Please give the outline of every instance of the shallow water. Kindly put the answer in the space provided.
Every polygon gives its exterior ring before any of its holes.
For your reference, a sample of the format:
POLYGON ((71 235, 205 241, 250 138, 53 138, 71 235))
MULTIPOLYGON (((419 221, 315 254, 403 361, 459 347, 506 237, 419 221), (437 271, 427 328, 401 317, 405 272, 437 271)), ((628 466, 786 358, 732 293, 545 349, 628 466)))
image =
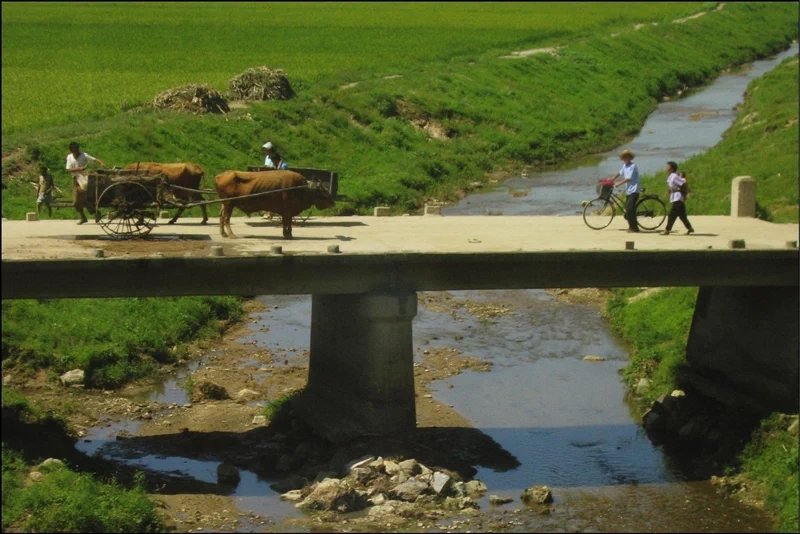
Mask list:
MULTIPOLYGON (((548 515, 520 515, 509 531, 752 532, 770 527, 765 515, 717 495, 709 483, 687 481, 678 467, 651 442, 631 414, 619 374, 629 357, 598 311, 588 306, 560 303, 541 289, 524 291, 472 291, 450 292, 455 299, 506 303, 515 313, 490 320, 479 320, 462 309, 454 316, 421 307, 413 323, 415 356, 419 360, 425 347, 455 347, 465 354, 494 362, 488 373, 466 372, 431 385, 436 400, 450 405, 519 460, 519 468, 502 472, 480 467, 477 476, 489 487, 487 498, 481 499, 481 510, 493 514, 519 506, 519 496, 524 487, 546 483, 553 491, 556 509, 548 515), (489 493, 512 496, 516 502, 498 509, 488 504, 489 493), (581 360, 587 354, 601 355, 606 360, 595 364, 581 360)), ((605 154, 526 177, 511 178, 490 191, 466 196, 459 204, 443 208, 444 215, 484 214, 489 211, 512 215, 570 215, 580 211, 580 201, 594 197, 596 181, 619 170, 618 152, 623 148, 634 150, 641 173, 660 171, 667 160, 681 161, 714 146, 735 117, 734 107, 741 102, 747 84, 799 50, 796 43, 789 50, 735 74, 724 75, 705 88, 680 101, 661 103, 632 142, 605 154), (528 190, 528 196, 512 198, 511 190, 528 190), (698 121, 688 119, 696 113, 704 113, 698 121)), ((270 307, 251 316, 250 333, 241 340, 277 354, 293 365, 304 363, 301 354, 309 349, 311 296, 264 296, 257 299, 270 307)), ((140 422, 127 421, 111 427, 94 427, 77 448, 90 454, 98 451, 122 461, 215 483, 218 462, 156 456, 123 448, 113 437, 123 430, 133 433, 140 422)), ((281 502, 268 483, 249 471, 241 471, 241 482, 232 495, 238 508, 270 516, 276 523, 283 518, 300 516, 291 503, 281 502)), ((180 385, 189 372, 215 359, 211 351, 145 396, 153 401, 182 404, 189 401, 180 385)), ((251 531, 257 527, 244 522, 239 531, 251 531)))
POLYGON ((705 88, 680 100, 661 103, 646 121, 639 134, 630 142, 603 154, 595 155, 578 162, 574 162, 533 173, 527 178, 517 177, 477 194, 468 195, 456 204, 442 208, 443 215, 484 215, 486 211, 508 215, 573 215, 581 212, 581 201, 596 198, 595 188, 597 180, 610 177, 620 169, 619 153, 626 148, 637 154, 635 161, 642 175, 662 171, 669 160, 680 162, 709 149, 720 141, 724 132, 734 122, 737 112, 734 108, 743 101, 744 92, 749 82, 771 70, 786 58, 798 54, 798 44, 794 43, 789 49, 776 55, 772 58, 754 62, 751 67, 735 73, 723 74, 705 88), (528 195, 515 198, 511 196, 511 191, 527 191, 528 195), (690 120, 691 115, 706 113, 698 120, 690 120))

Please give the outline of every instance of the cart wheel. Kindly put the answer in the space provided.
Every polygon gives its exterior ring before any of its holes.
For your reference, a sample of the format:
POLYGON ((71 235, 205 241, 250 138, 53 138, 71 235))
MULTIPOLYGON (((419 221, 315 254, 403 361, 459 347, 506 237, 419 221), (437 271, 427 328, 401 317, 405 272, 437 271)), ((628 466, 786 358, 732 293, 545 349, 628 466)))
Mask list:
POLYGON ((97 200, 97 208, 108 206, 108 210, 100 219, 99 224, 108 235, 126 238, 140 237, 148 234, 156 226, 157 207, 151 193, 141 184, 134 182, 118 182, 106 188, 97 200))

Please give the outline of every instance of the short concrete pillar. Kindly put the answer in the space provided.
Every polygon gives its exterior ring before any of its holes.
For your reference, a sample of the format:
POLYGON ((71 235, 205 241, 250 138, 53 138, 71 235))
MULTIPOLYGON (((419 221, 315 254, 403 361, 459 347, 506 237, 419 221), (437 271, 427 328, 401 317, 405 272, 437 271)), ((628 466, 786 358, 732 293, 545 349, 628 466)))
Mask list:
POLYGON ((441 216, 441 206, 437 205, 425 204, 424 211, 424 215, 430 215, 441 216))
POLYGON ((210 248, 212 257, 213 256, 224 256, 224 251, 222 246, 211 246, 210 248))
POLYGON ((413 359, 412 322, 417 313, 417 297, 414 291, 383 294, 334 295, 313 295, 308 388, 294 404, 298 411, 320 432, 333 441, 347 440, 359 435, 384 434, 413 429, 416 423, 413 359))
POLYGON ((272 245, 270 248, 270 253, 273 254, 282 254, 282 246, 276 245, 272 245))
POLYGON ((731 202, 731 216, 736 217, 756 217, 756 180, 749 176, 741 176, 736 178, 732 181, 731 202))
POLYGON ((389 216, 390 214, 390 207, 379 206, 374 208, 374 216, 379 217, 385 216, 389 216))
POLYGON ((159 213, 159 218, 165 219, 163 218, 169 218, 169 212, 165 210, 161 210, 159 213))
POLYGON ((340 251, 339 245, 330 245, 327 247, 327 251, 330 253, 339 253, 340 251))
POLYGON ((27 212, 26 215, 26 221, 31 222, 39 221, 38 213, 34 212, 27 212))
POLYGON ((626 241, 625 244, 625 249, 628 250, 634 250, 635 248, 635 242, 631 241, 626 241))
POLYGON ((104 258, 104 249, 100 249, 96 248, 94 249, 93 250, 93 256, 97 258, 104 258))
POLYGON ((733 240, 729 240, 729 248, 734 249, 742 249, 746 248, 746 245, 745 240, 741 239, 737 239, 733 240))

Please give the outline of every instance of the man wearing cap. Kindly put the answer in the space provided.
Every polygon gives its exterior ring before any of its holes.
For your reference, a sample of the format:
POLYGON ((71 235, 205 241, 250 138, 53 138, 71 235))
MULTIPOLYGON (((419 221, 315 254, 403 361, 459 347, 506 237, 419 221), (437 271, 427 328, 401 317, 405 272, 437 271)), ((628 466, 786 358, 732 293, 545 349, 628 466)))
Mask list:
POLYGON ((271 168, 275 168, 275 165, 271 158, 273 154, 273 144, 268 141, 262 147, 265 153, 265 159, 264 166, 271 168))
POLYGON ((637 166, 631 161, 635 158, 635 154, 631 151, 626 149, 621 153, 620 158, 623 162, 622 169, 611 178, 613 182, 620 176, 624 179, 614 185, 615 188, 624 184, 628 184, 626 191, 627 196, 625 210, 625 218, 628 222, 629 226, 628 232, 639 232, 639 229, 636 217, 636 206, 639 196, 639 172, 637 166))

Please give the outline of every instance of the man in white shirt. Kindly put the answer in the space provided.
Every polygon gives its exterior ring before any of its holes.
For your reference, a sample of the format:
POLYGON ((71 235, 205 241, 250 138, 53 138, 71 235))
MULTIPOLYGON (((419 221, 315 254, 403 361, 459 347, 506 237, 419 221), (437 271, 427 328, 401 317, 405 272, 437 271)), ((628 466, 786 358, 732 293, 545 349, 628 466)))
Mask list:
POLYGON ((70 152, 67 156, 66 161, 66 169, 72 173, 73 181, 73 196, 74 206, 81 217, 79 225, 88 222, 83 210, 85 206, 92 212, 94 207, 86 204, 88 180, 88 176, 86 172, 86 168, 89 162, 97 162, 100 166, 105 166, 103 161, 90 155, 80 151, 80 145, 76 142, 71 142, 69 146, 70 152))

